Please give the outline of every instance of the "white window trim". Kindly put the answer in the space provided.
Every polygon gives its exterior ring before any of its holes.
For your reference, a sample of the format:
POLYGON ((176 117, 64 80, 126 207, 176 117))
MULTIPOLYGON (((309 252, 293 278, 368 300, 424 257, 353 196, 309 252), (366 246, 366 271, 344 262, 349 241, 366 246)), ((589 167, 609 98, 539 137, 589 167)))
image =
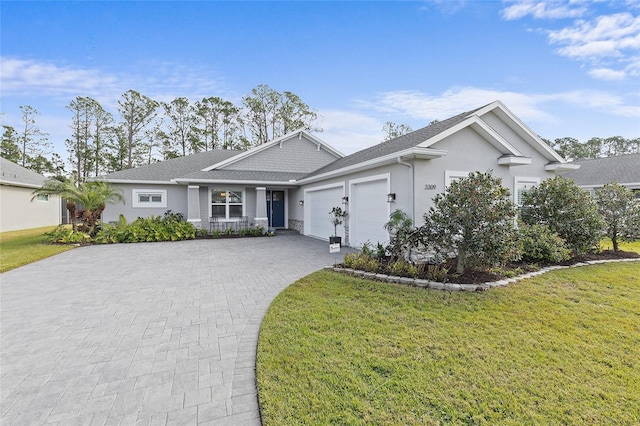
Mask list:
POLYGON ((49 194, 37 194, 35 200, 38 202, 49 202, 49 194))
POLYGON ((153 189, 132 189, 132 208, 167 208, 167 190, 153 189), (161 195, 161 202, 139 202, 139 194, 157 194, 161 195))
POLYGON ((456 180, 469 177, 469 175, 470 171, 457 171, 445 170, 445 178, 444 182, 445 190, 447 189, 454 180, 456 180))
POLYGON ((513 197, 513 201, 515 205, 519 207, 521 206, 518 201, 518 184, 529 183, 534 185, 532 186, 538 186, 541 180, 540 177, 530 177, 514 176, 513 197))
MULTIPOLYGON (((208 208, 207 217, 211 217, 212 203, 212 189, 219 189, 224 190, 227 194, 231 191, 238 192, 242 192, 242 216, 247 216, 246 212, 247 204, 247 193, 246 188, 242 187, 226 186, 208 186, 208 208)), ((240 217, 229 217, 229 205, 238 205, 238 203, 229 203, 229 199, 228 194, 226 198, 225 209, 225 218, 219 218, 219 220, 227 222, 234 222, 242 220, 240 217)))

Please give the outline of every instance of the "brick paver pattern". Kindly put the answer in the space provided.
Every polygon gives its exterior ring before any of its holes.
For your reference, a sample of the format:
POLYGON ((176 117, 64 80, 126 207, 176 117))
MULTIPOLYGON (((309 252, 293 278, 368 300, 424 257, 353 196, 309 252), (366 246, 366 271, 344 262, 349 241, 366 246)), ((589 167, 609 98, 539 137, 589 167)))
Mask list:
POLYGON ((79 248, 5 273, 0 276, 1 300, 0 417, 2 425, 67 424, 100 425, 188 425, 260 424, 255 375, 255 358, 260 324, 270 303, 279 292, 297 279, 341 258, 329 253, 327 243, 300 236, 279 236, 271 238, 205 240, 164 243, 104 245, 79 248))

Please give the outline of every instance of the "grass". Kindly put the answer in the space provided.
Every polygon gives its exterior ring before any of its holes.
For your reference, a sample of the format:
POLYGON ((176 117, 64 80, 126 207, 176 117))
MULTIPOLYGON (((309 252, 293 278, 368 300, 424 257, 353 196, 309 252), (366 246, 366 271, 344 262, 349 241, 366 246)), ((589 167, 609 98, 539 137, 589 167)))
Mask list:
POLYGON ((43 227, 17 231, 13 231, 0 233, 0 272, 4 272, 71 249, 74 246, 52 245, 48 244, 43 233, 55 228, 51 227, 43 227))
POLYGON ((483 293, 449 293, 373 282, 326 271, 311 274, 288 288, 273 301, 263 323, 258 345, 257 378, 262 419, 265 425, 310 424, 611 424, 640 424, 640 261, 557 270, 510 286, 483 293))

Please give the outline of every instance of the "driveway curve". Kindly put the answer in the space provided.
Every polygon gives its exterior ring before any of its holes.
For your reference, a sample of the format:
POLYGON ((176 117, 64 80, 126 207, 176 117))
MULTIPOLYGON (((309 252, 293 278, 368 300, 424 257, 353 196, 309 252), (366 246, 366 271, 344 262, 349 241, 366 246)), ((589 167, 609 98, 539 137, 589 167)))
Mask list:
POLYGON ((0 275, 1 300, 0 418, 2 425, 60 424, 107 425, 187 425, 260 424, 255 381, 255 358, 260 324, 270 303, 281 290, 296 280, 341 258, 328 253, 327 243, 306 237, 290 235, 270 238, 203 240, 163 243, 103 245, 78 248, 0 275))

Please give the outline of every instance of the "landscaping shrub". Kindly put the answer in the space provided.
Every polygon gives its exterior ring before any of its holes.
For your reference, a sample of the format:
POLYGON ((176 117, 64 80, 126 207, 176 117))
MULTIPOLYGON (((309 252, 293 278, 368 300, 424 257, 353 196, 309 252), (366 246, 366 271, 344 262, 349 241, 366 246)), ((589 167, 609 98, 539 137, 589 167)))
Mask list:
POLYGON ((619 247, 618 240, 627 241, 631 241, 640 238, 640 201, 634 198, 633 191, 617 183, 605 184, 602 188, 595 189, 595 199, 600 213, 604 219, 606 236, 610 238, 612 242, 614 251, 618 251, 619 247))
POLYGON ((362 253, 348 253, 345 255, 344 262, 345 267, 358 270, 370 272, 377 272, 379 268, 379 262, 375 259, 366 254, 362 253))
POLYGON ((486 173, 471 172, 468 177, 452 182, 446 193, 436 195, 433 199, 434 205, 424 217, 426 223, 417 230, 424 245, 431 244, 442 257, 451 257, 452 253, 457 254, 457 263, 456 272, 461 275, 467 267, 487 267, 501 265, 518 256, 517 232, 514 225, 515 207, 509 197, 510 191, 501 185, 501 179, 493 176, 490 171, 486 173))
POLYGON ((544 224, 563 238, 574 254, 578 255, 599 250, 599 241, 602 235, 603 221, 595 201, 588 193, 580 188, 572 181, 561 176, 543 181, 540 185, 523 193, 523 206, 520 215, 523 222, 530 225, 537 224, 544 224))
POLYGON ((419 275, 425 279, 444 283, 448 281, 448 275, 449 269, 445 267, 440 265, 429 264, 427 265, 420 265, 418 271, 419 275))
POLYGON ((100 243, 121 243, 144 242, 175 241, 181 240, 194 239, 197 231, 193 224, 184 220, 184 216, 179 213, 174 213, 167 211, 163 217, 157 216, 152 216, 145 218, 138 218, 130 224, 104 225, 95 238, 95 242, 100 243))
POLYGON ((392 262, 404 258, 406 253, 413 247, 415 246, 418 234, 417 233, 412 220, 406 213, 398 209, 391 214, 389 220, 383 227, 389 232, 390 241, 386 248, 386 251, 389 255, 392 262))
POLYGON ((73 229, 67 226, 60 225, 51 231, 45 233, 48 242, 58 244, 82 244, 91 242, 93 240, 89 234, 79 231, 73 231, 73 229))
POLYGON ((538 263, 539 262, 546 262, 557 263, 569 259, 571 251, 567 247, 564 240, 558 234, 554 232, 546 225, 535 224, 531 225, 521 223, 519 227, 519 235, 521 247, 521 253, 522 259, 526 262, 538 263))
POLYGON ((418 268, 414 265, 403 260, 399 260, 390 264, 387 269, 390 275, 414 278, 418 276, 418 268))

